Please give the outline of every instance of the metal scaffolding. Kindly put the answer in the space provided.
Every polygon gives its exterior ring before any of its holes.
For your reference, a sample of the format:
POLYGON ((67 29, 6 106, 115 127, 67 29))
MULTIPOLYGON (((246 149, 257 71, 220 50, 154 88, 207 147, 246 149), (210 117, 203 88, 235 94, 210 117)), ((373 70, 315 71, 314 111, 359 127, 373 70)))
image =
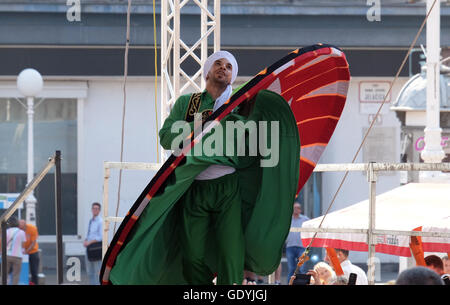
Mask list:
MULTIPOLYGON (((208 38, 213 35, 213 46, 214 52, 220 50, 220 0, 213 0, 213 5, 212 10, 208 4, 208 0, 161 0, 161 98, 160 123, 164 122, 176 100, 181 95, 187 93, 187 88, 192 87, 201 92, 205 86, 205 82, 202 77, 202 68, 208 56, 208 38), (190 47, 185 43, 181 36, 181 10, 187 3, 196 6, 200 9, 200 37, 190 47), (181 66, 189 58, 193 59, 200 65, 197 71, 191 76, 184 71, 181 66), (195 53, 200 47, 200 57, 195 53), (200 85, 198 80, 200 76, 200 85)), ((165 160, 158 160, 162 162, 165 160)))

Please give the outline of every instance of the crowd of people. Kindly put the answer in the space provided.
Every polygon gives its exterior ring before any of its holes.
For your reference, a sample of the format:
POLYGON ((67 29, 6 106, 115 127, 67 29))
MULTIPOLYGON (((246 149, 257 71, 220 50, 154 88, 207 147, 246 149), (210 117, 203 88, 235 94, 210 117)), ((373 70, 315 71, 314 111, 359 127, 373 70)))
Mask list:
MULTIPOLYGON (((29 270, 29 285, 35 285, 39 284, 39 269, 40 263, 39 246, 37 241, 38 237, 38 230, 36 226, 14 216, 7 221, 7 263, 8 285, 17 285, 19 284, 24 256, 28 254, 29 270)), ((102 219, 100 215, 101 207, 100 203, 94 202, 92 205, 92 217, 89 222, 88 230, 83 245, 87 249, 92 245, 102 241, 102 219)), ((100 284, 98 278, 102 261, 101 256, 101 251, 98 252, 100 255, 94 258, 90 258, 87 252, 86 253, 85 265, 90 285, 96 285, 100 284)))
POLYGON ((38 235, 37 227, 23 220, 20 220, 14 216, 8 220, 7 227, 7 264, 8 284, 16 285, 19 283, 24 255, 28 255, 29 265, 29 274, 30 276, 29 285, 34 285, 38 284, 38 276, 40 260, 39 253, 39 246, 37 241, 38 235))
MULTIPOLYGON (((37 242, 38 232, 37 227, 24 221, 12 216, 8 222, 7 237, 7 256, 8 284, 17 285, 21 274, 23 256, 28 254, 29 262, 30 285, 38 284, 39 256, 39 246, 37 242)), ((310 276, 309 285, 368 285, 366 273, 359 267, 351 263, 349 259, 349 251, 344 249, 334 249, 341 268, 342 275, 337 272, 327 252, 324 261, 317 262, 309 271, 304 264, 297 272, 310 276), (352 280, 352 274, 354 282, 349 284, 352 280)), ((450 285, 450 261, 448 256, 440 257, 436 255, 429 255, 425 257, 425 266, 415 266, 402 271, 396 280, 392 280, 386 284, 407 285, 450 285)), ((301 241, 300 232, 290 232, 286 241, 287 275, 287 284, 292 285, 296 276, 295 271, 299 258, 305 249, 299 242, 296 246, 294 240, 301 241), (292 251, 291 255, 287 254, 292 251)), ((95 201, 92 205, 92 215, 84 245, 86 247, 93 243, 101 241, 102 221, 100 214, 101 205, 95 201)), ((101 260, 90 261, 86 258, 86 266, 91 284, 98 284, 98 276, 101 260)), ((294 205, 291 227, 301 227, 303 222, 310 219, 301 214, 301 206, 297 201, 294 205)), ((266 284, 265 277, 249 271, 244 271, 244 279, 243 284, 248 285, 266 284)), ((274 285, 281 285, 282 266, 281 262, 274 274, 274 285)))
MULTIPOLYGON (((335 249, 340 261, 342 269, 345 274, 338 276, 332 265, 328 256, 322 261, 315 264, 314 267, 305 273, 310 276, 309 282, 305 285, 368 285, 366 273, 359 267, 351 263, 348 259, 348 251, 343 249, 335 249), (355 276, 355 281, 351 284, 351 274, 355 276)), ((426 266, 416 266, 403 270, 399 275, 397 279, 389 281, 385 284, 404 285, 450 285, 450 264, 448 256, 441 258, 436 255, 430 255, 425 258, 426 266)), ((247 271, 248 278, 244 279, 244 284, 250 285, 265 284, 262 276, 258 276, 247 271)), ((289 278, 288 285, 295 285, 294 281, 297 276, 293 275, 289 278)), ((275 284, 280 285, 280 275, 275 275, 275 284)), ((277 271, 281 274, 281 264, 277 271)))
MULTIPOLYGON (((368 280, 365 271, 359 267, 351 263, 349 259, 349 251, 344 249, 333 249, 339 262, 342 274, 338 275, 328 254, 325 257, 324 261, 317 262, 312 269, 307 269, 305 264, 298 270, 298 274, 310 276, 306 284, 313 285, 368 285, 368 280)), ((450 285, 450 261, 448 256, 440 257, 434 254, 424 257, 426 266, 415 266, 402 271, 397 278, 386 283, 388 284, 407 285, 450 285)), ((295 272, 299 258, 306 249, 302 246, 300 232, 290 232, 286 241, 287 277, 287 284, 291 285, 295 285, 294 281, 296 277, 295 272)), ((302 227, 303 222, 309 219, 307 216, 302 215, 301 205, 297 202, 294 203, 291 228, 297 228, 302 227)), ((260 276, 248 271, 244 272, 244 284, 250 285, 265 284, 264 277, 260 276)), ((275 280, 274 285, 281 285, 282 264, 281 263, 274 275, 275 280)))

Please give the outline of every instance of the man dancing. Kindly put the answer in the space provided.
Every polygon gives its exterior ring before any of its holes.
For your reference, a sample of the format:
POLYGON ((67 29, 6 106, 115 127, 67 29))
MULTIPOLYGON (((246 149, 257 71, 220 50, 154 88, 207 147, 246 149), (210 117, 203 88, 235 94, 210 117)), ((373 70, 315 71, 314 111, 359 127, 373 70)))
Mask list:
MULTIPOLYGON (((210 284, 213 279, 213 271, 209 269, 204 260, 207 246, 207 233, 212 230, 218 243, 218 252, 220 256, 217 261, 218 273, 217 284, 240 284, 243 278, 244 258, 244 240, 241 223, 241 200, 239 192, 239 181, 234 167, 224 165, 213 164, 199 174, 188 190, 184 195, 184 202, 182 210, 182 226, 181 243, 183 255, 183 273, 187 281, 191 284, 210 284)), ((206 89, 199 94, 182 95, 177 101, 159 133, 162 147, 170 150, 174 145, 173 141, 177 134, 171 132, 173 124, 183 120, 194 123, 192 114, 195 110, 204 117, 216 110, 230 98, 232 91, 231 85, 236 78, 238 71, 238 65, 233 55, 226 51, 219 51, 208 57, 204 67, 204 76, 206 80, 206 89)), ((176 147, 181 143, 175 143, 176 147)))
MULTIPOLYGON (((279 94, 266 90, 260 90, 253 99, 244 102, 218 123, 222 127, 227 123, 237 123, 235 132, 264 139, 265 148, 276 146, 279 154, 269 166, 260 165, 265 161, 273 160, 266 151, 250 156, 236 154, 238 143, 243 143, 247 150, 249 145, 245 138, 223 135, 225 145, 218 149, 227 150, 232 145, 233 154, 209 155, 205 153, 196 154, 193 147, 194 154, 186 154, 184 158, 165 180, 154 196, 148 197, 148 187, 141 195, 130 213, 132 226, 127 227, 127 222, 118 233, 127 232, 126 239, 117 241, 121 248, 113 265, 104 264, 103 281, 113 284, 189 284, 212 285, 215 275, 219 285, 242 284, 244 269, 262 275, 270 274, 279 267, 284 241, 289 231, 292 207, 298 185, 300 145, 296 122, 289 105, 279 94), (246 129, 248 121, 258 127, 253 132, 246 129), (275 128, 268 124, 267 130, 259 127, 276 121, 275 128)), ((206 119, 228 101, 233 91, 231 86, 237 77, 238 67, 236 60, 229 52, 220 51, 210 55, 203 68, 206 85, 205 91, 179 97, 159 132, 161 145, 166 149, 178 150, 184 139, 177 127, 189 125, 190 131, 194 131, 196 114, 206 119)), ((206 132, 197 145, 201 147, 215 131, 206 132)))

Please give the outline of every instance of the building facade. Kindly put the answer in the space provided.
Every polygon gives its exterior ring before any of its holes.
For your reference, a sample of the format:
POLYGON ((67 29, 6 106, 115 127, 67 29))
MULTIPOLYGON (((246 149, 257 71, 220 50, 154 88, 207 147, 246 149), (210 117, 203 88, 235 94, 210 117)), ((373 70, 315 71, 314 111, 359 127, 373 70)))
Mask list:
MULTIPOLYGON (((44 76, 44 90, 36 99, 35 154, 36 173, 57 149, 62 150, 63 192, 63 232, 66 240, 80 246, 86 234, 92 201, 102 202, 104 174, 103 161, 120 161, 124 90, 123 85, 127 0, 83 0, 70 2, 63 0, 0 0, 0 189, 0 193, 20 192, 26 185, 26 111, 20 102, 23 98, 16 87, 15 80, 20 71, 29 67, 37 69, 44 76)), ((303 1, 299 0, 253 1, 221 0, 221 48, 233 52, 239 63, 239 82, 245 81, 276 60, 296 48, 317 43, 328 43, 342 48, 349 62, 351 78, 347 102, 340 121, 320 163, 350 163, 392 82, 399 67, 425 16, 424 1, 384 1, 370 5, 365 1, 303 1)), ((158 65, 160 61, 160 1, 156 1, 156 37, 153 36, 153 1, 134 0, 131 14, 131 31, 126 108, 124 124, 123 160, 131 162, 157 162, 157 124, 161 125, 159 76, 155 87, 154 44, 156 38, 158 65)), ((409 78, 420 71, 420 44, 426 44, 424 31, 392 89, 356 162, 399 162, 401 151, 401 123, 390 107, 409 78)), ((117 200, 119 171, 112 171, 109 189, 109 214, 114 216, 119 201, 118 216, 124 215, 155 173, 148 171, 123 171, 120 200, 117 200)), ((301 195, 305 213, 312 218, 326 212, 344 173, 315 173, 301 195)), ((44 241, 54 241, 53 178, 49 175, 37 189, 37 223, 44 241)), ((347 179, 331 210, 336 210, 368 198, 368 187, 364 173, 351 173, 347 179)), ((188 46, 195 42, 200 32, 199 10, 191 2, 182 8, 181 35, 188 46)), ((442 1, 441 10, 441 43, 444 54, 450 44, 450 8, 442 1)), ((386 173, 378 181, 377 192, 382 193, 400 185, 400 175, 386 173)), ((184 65, 186 72, 197 68, 196 63, 188 60, 184 65)), ((355 260, 365 262, 364 255, 356 255, 355 260)), ((393 261, 397 259, 385 256, 382 260, 393 261)))

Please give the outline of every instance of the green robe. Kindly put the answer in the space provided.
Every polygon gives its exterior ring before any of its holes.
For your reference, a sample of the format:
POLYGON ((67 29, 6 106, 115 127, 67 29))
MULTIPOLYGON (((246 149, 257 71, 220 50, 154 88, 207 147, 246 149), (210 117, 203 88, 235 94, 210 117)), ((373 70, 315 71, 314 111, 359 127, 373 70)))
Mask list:
MULTIPOLYGON (((214 156, 187 156, 184 163, 179 165, 166 181, 166 187, 153 198, 144 210, 127 238, 127 243, 119 254, 110 274, 110 281, 114 284, 186 284, 183 274, 181 261, 180 232, 181 228, 180 217, 183 195, 193 182, 196 176, 212 164, 218 164, 231 166, 237 169, 242 201, 242 225, 245 241, 245 269, 261 275, 268 275, 275 271, 280 263, 283 245, 289 231, 292 213, 292 208, 295 198, 299 174, 300 143, 295 118, 287 102, 279 95, 271 91, 263 90, 258 93, 252 107, 241 107, 239 113, 231 113, 220 122, 224 126, 226 121, 263 122, 279 121, 279 161, 276 166, 260 167, 260 160, 270 158, 259 155, 255 156, 214 156), (247 112, 248 116, 242 114, 247 112)), ((206 257, 207 264, 211 270, 216 270, 216 240, 211 236, 206 257)), ((172 141, 162 137, 161 142, 163 146, 172 141)), ((223 151, 230 144, 225 135, 223 151)), ((206 142, 212 133, 204 136, 200 145, 206 142)), ((212 106, 202 102, 203 109, 211 109, 212 106)), ((267 138, 270 147, 274 139, 267 138)), ((271 135, 269 122, 267 135, 271 135)), ((238 143, 233 142, 235 149, 238 143)), ((173 108, 176 109, 178 101, 173 108)))

